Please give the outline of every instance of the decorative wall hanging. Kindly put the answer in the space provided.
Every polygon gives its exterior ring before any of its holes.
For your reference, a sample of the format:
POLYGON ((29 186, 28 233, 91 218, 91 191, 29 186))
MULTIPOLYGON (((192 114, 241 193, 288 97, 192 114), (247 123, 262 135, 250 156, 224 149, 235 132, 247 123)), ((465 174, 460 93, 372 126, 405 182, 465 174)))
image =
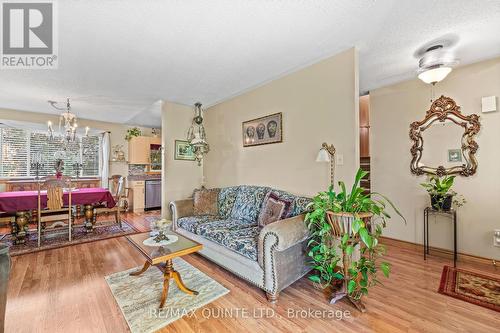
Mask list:
POLYGON ((439 176, 452 175, 470 176, 476 173, 478 164, 475 155, 478 145, 474 138, 478 133, 480 129, 479 115, 473 114, 466 116, 461 113, 460 106, 456 105, 455 101, 448 97, 442 96, 433 102, 425 117, 422 121, 413 122, 410 126, 410 138, 413 142, 410 152, 412 156, 410 168, 412 173, 416 175, 430 174, 439 176), (460 165, 450 165, 448 168, 442 165, 434 166, 428 166, 421 162, 424 142, 422 135, 424 131, 428 129, 434 124, 441 124, 447 124, 456 125, 463 129, 463 133, 460 140, 461 153, 464 163, 460 165))
POLYGON ((176 160, 180 160, 195 161, 196 159, 192 146, 190 145, 188 141, 180 140, 175 140, 175 152, 174 159, 176 160))
POLYGON ((195 116, 192 121, 192 124, 188 130, 187 139, 191 147, 198 165, 201 166, 201 162, 204 156, 208 153, 210 149, 206 137, 206 133, 203 125, 202 108, 202 104, 198 102, 199 103, 195 103, 195 116))
POLYGON ((282 142, 282 113, 277 113, 271 115, 243 122, 242 125, 242 131, 243 145, 244 147, 261 145, 265 144, 278 143, 282 142))

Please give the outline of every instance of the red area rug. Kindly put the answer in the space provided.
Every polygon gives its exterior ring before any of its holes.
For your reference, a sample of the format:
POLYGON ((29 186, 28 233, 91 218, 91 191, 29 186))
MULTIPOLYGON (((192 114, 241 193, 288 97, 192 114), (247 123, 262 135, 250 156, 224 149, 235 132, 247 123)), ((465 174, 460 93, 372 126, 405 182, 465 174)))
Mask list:
POLYGON ((481 274, 461 269, 444 266, 441 279, 440 286, 438 292, 455 298, 500 312, 500 278, 481 274))

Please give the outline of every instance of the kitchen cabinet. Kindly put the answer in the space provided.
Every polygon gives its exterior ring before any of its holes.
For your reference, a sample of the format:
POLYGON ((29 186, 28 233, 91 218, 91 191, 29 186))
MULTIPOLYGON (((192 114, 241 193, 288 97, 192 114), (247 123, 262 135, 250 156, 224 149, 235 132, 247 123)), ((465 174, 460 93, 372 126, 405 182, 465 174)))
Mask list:
POLYGON ((129 160, 129 164, 148 164, 150 156, 149 155, 149 149, 150 137, 139 136, 137 137, 132 137, 129 141, 128 148, 129 160))
POLYGON ((145 182, 143 181, 130 181, 129 183, 129 187, 131 191, 131 193, 129 193, 129 197, 131 194, 131 203, 133 212, 135 213, 144 211, 145 203, 145 182))
MULTIPOLYGON (((129 164, 142 164, 147 165, 151 164, 151 157, 160 149, 161 145, 161 137, 154 137, 138 136, 130 139, 129 144, 128 152, 129 156, 129 164)), ((155 169, 161 170, 161 167, 155 166, 155 169)))

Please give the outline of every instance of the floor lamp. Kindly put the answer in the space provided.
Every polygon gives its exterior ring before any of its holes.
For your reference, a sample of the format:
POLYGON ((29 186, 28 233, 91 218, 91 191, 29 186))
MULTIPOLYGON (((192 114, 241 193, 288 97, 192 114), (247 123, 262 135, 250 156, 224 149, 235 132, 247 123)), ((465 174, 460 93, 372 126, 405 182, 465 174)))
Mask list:
POLYGON ((323 143, 321 148, 318 153, 316 160, 316 162, 329 162, 330 164, 330 172, 331 170, 330 179, 330 183, 333 188, 334 184, 335 164, 335 157, 336 149, 333 144, 331 145, 326 144, 328 143, 323 143))

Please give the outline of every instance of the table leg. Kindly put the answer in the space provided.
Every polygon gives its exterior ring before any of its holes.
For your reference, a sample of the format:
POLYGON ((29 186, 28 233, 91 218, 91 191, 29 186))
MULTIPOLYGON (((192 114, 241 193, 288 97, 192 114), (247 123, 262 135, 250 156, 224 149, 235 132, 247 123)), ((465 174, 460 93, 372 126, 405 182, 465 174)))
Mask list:
POLYGON ((456 267, 457 259, 457 220, 456 211, 454 211, 453 214, 454 235, 454 267, 456 267))
POLYGON ((424 221, 423 225, 424 229, 423 233, 424 243, 424 260, 426 260, 427 248, 427 238, 426 229, 427 213, 427 209, 425 209, 424 212, 424 221))
POLYGON ((429 210, 427 213, 426 225, 427 223, 427 231, 426 229, 427 235, 427 249, 426 247, 427 254, 430 254, 430 246, 429 229, 429 210))
POLYGON ((29 212, 25 211, 20 211, 16 213, 15 221, 11 222, 11 229, 15 244, 24 244, 26 235, 27 235, 29 218, 29 212))
POLYGON ((162 292, 161 301, 159 306, 160 310, 164 306, 166 299, 168 295, 170 278, 170 275, 168 275, 164 274, 163 288, 162 292))
POLYGON ((165 302, 168 295, 169 283, 171 278, 173 278, 177 285, 180 290, 188 294, 193 295, 198 295, 198 292, 190 289, 186 287, 181 278, 180 274, 174 270, 172 260, 167 260, 164 269, 164 275, 163 290, 160 304, 160 308, 162 308, 165 302))
POLYGON ((94 209, 93 205, 89 204, 85 204, 87 205, 84 205, 84 216, 85 220, 84 224, 86 231, 87 232, 91 232, 93 231, 94 215, 94 209))
POLYGON ((148 261, 146 261, 142 269, 139 270, 131 273, 128 275, 134 276, 138 276, 145 272, 151 265, 148 261))

